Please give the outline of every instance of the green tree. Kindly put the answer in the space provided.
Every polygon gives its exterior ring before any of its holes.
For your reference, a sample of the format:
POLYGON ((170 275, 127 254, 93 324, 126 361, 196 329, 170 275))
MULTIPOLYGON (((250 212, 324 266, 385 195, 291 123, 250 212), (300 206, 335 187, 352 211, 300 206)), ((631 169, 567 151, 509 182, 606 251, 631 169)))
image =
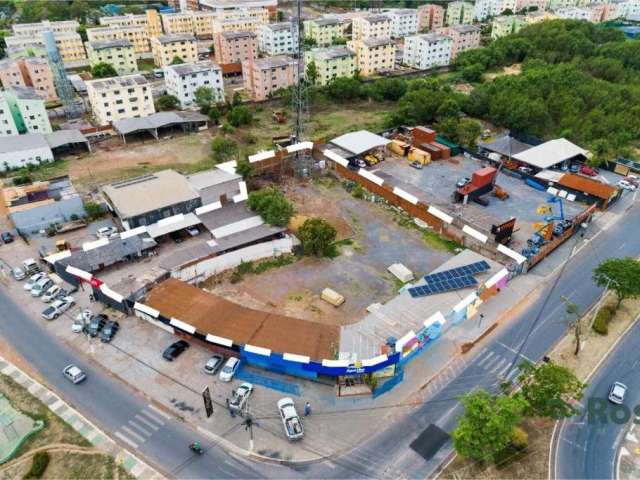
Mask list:
POLYGON ((179 99, 172 95, 163 95, 158 97, 155 103, 156 109, 159 111, 164 111, 175 110, 179 105, 179 99))
POLYGON ((334 37, 332 40, 332 45, 346 45, 347 43, 347 39, 343 37, 334 37))
POLYGON ((223 137, 217 136, 212 140, 211 147, 212 154, 213 158, 216 163, 228 161, 233 159, 237 155, 238 151, 238 147, 237 143, 230 139, 223 137))
POLYGON ((238 175, 241 175, 244 180, 246 180, 251 177, 255 174, 255 169, 253 165, 247 160, 243 160, 238 162, 235 170, 238 175))
POLYGON ((314 37, 305 37, 303 40, 303 48, 306 50, 310 49, 317 46, 317 43, 314 37))
POLYGON ((623 300, 630 298, 636 298, 640 296, 640 261, 630 257, 623 258, 611 258, 603 261, 596 268, 593 275, 594 282, 599 286, 607 287, 616 293, 617 300, 616 309, 618 308, 623 300))
POLYGON ((82 41, 84 42, 88 41, 87 32, 87 26, 84 24, 83 24, 78 27, 77 32, 80 36, 82 41))
POLYGON ((281 190, 275 187, 270 187, 249 193, 248 206, 257 213, 269 224, 280 227, 285 227, 289 222, 295 210, 292 204, 288 202, 281 190))
POLYGON ((492 461, 507 447, 513 442, 515 429, 521 422, 523 418, 523 412, 527 405, 525 400, 520 396, 509 396, 503 395, 491 396, 486 390, 478 390, 462 397, 461 402, 465 409, 463 416, 459 419, 458 424, 452 434, 454 448, 461 457, 470 458, 480 461, 492 461))
POLYGON ((213 43, 209 45, 208 50, 210 54, 211 55, 215 54, 215 43, 213 43))
POLYGON ((467 81, 467 82, 476 83, 482 80, 485 69, 481 64, 477 63, 464 67, 462 71, 462 75, 463 79, 467 81))
POLYGON ((326 92, 329 97, 336 100, 353 100, 359 98, 363 94, 362 84, 358 79, 346 77, 339 77, 332 79, 326 87, 326 92))
POLYGON ((315 85, 317 81, 319 73, 318 70, 316 62, 312 59, 307 65, 305 73, 305 77, 308 83, 312 85, 315 85))
POLYGON ((83 206, 88 218, 93 221, 103 216, 105 212, 101 206, 97 203, 92 201, 86 201, 83 206))
POLYGON ((581 382, 570 369, 550 362, 545 362, 535 365, 529 362, 525 362, 519 366, 521 373, 518 378, 518 382, 521 386, 520 392, 528 404, 524 412, 527 416, 547 417, 554 419, 569 418, 578 412, 571 402, 581 401, 586 384, 581 382))
POLYGON ((285 19, 285 14, 283 11, 279 10, 277 12, 277 22, 283 22, 285 19))
POLYGON ((482 132, 482 125, 476 120, 466 118, 459 121, 456 129, 457 135, 456 141, 467 148, 474 149, 476 148, 477 141, 482 132))
POLYGON ((183 63, 185 63, 183 59, 180 56, 176 55, 172 58, 171 65, 185 64, 183 63))
POLYGON ((207 114, 210 120, 216 124, 218 124, 222 116, 222 113, 219 108, 215 105, 211 105, 208 109, 208 110, 207 114))
POLYGON ((106 78, 110 77, 119 76, 116 70, 111 63, 100 62, 92 67, 91 72, 93 79, 106 78))
POLYGON ((194 95, 196 105, 200 108, 201 113, 208 114, 210 108, 215 99, 215 96, 212 88, 204 86, 200 86, 195 90, 194 95))
POLYGON ((320 218, 310 218, 305 221, 299 229, 298 233, 305 255, 326 256, 330 254, 332 245, 335 240, 337 233, 335 228, 325 220, 320 218))
POLYGON ((253 116, 251 112, 247 106, 242 105, 238 105, 231 108, 231 109, 227 115, 227 119, 232 126, 237 127, 244 125, 249 125, 253 120, 253 116))

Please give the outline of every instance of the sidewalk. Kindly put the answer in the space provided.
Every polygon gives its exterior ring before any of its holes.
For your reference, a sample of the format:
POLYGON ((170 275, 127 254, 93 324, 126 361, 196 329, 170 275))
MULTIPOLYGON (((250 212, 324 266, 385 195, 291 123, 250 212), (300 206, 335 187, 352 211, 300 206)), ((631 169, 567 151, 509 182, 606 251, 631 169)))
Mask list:
POLYGON ((113 456, 131 476, 145 480, 163 478, 159 473, 132 454, 121 448, 105 434, 55 394, 29 376, 17 367, 0 356, 0 372, 8 376, 25 388, 34 396, 44 403, 49 409, 73 428, 94 446, 113 456))

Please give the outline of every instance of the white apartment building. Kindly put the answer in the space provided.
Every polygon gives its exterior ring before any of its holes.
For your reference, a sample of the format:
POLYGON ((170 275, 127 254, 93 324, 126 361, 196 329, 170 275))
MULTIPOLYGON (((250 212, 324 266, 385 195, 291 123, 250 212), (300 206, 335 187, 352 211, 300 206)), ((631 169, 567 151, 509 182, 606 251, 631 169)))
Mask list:
POLYGON ((0 136, 21 134, 28 133, 51 133, 52 129, 49 120, 44 101, 34 88, 30 87, 11 87, 13 88, 0 93, 2 100, 0 104, 0 136))
POLYGON ((223 84, 222 71, 218 65, 210 61, 203 62, 165 66, 164 69, 164 75, 167 93, 173 95, 179 99, 181 107, 186 107, 195 103, 195 91, 200 87, 206 87, 212 90, 216 102, 224 102, 225 97, 223 84))
POLYGON ((474 4, 466 1, 455 1, 447 4, 446 17, 446 24, 450 26, 462 24, 470 24, 473 22, 474 14, 474 4))
POLYGON ((19 36, 31 37, 40 36, 45 31, 51 31, 54 33, 76 33, 80 25, 77 20, 55 21, 43 20, 41 22, 35 23, 13 24, 12 29, 14 35, 19 36))
POLYGON ((291 24, 287 22, 262 25, 257 32, 259 50, 267 55, 272 56, 287 54, 291 54, 297 50, 298 46, 297 38, 293 37, 291 24))
POLYGON ((452 39, 447 36, 435 33, 429 33, 410 36, 405 38, 405 45, 403 59, 403 64, 420 69, 426 69, 438 66, 445 66, 450 64, 452 47, 452 39))
POLYGON ((624 18, 631 20, 640 21, 640 0, 630 0, 625 2, 623 7, 619 8, 624 12, 624 18))
POLYGON ((13 118, 10 106, 7 98, 4 91, 0 95, 0 136, 20 135, 19 134, 16 123, 13 118))
POLYGON ((145 117, 155 112, 151 89, 147 81, 141 74, 132 75, 87 81, 86 82, 88 98, 97 123, 102 126, 114 121, 135 117, 145 117))
POLYGON ((132 43, 136 54, 148 52, 150 51, 149 39, 146 27, 138 25, 131 25, 127 26, 113 26, 99 27, 87 29, 87 37, 90 42, 100 41, 121 40, 127 40, 132 43))
POLYGON ((368 38, 391 38, 391 18, 387 15, 379 15, 371 15, 353 18, 352 23, 352 40, 362 40, 368 38))
MULTIPOLYGON (((44 40, 43 33, 32 36, 16 36, 5 37, 5 42, 7 46, 7 51, 10 57, 14 58, 18 56, 32 56, 31 51, 38 56, 46 57, 46 48, 44 40)), ((60 32, 54 34, 55 41, 62 59, 65 62, 70 62, 78 60, 86 59, 86 54, 81 37, 77 32, 60 32)))
POLYGON ((571 7, 557 8, 554 13, 555 13, 556 17, 563 19, 583 20, 587 21, 591 21, 591 12, 588 8, 571 7))
POLYGON ((418 29, 418 17, 416 9, 398 9, 386 13, 389 17, 391 21, 391 38, 400 38, 417 33, 418 29))

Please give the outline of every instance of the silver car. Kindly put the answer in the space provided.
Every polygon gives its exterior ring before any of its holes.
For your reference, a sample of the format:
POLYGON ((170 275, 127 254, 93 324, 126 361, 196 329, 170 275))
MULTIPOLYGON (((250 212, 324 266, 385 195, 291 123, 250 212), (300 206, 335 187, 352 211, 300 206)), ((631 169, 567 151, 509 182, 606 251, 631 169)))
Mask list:
POLYGON ((611 386, 608 398, 612 403, 619 404, 623 404, 627 389, 627 386, 619 382, 616 382, 611 386))
POLYGON ((52 280, 47 277, 44 277, 37 282, 33 287, 30 292, 33 297, 39 297, 51 287, 53 286, 52 280))
POLYGON ((40 272, 33 275, 27 280, 23 286, 23 289, 27 291, 31 291, 31 290, 35 285, 38 281, 46 277, 46 275, 44 272, 40 272))
POLYGON ((74 384, 78 384, 86 379, 86 374, 77 366, 73 364, 70 364, 63 369, 63 375, 74 384))

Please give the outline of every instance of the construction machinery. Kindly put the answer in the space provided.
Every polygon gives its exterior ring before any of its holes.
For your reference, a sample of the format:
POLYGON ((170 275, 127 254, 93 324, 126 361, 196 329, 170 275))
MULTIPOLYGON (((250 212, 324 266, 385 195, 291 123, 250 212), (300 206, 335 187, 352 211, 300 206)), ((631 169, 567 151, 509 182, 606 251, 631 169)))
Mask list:
POLYGON ((547 198, 547 203, 539 206, 535 211, 540 215, 544 215, 542 222, 536 222, 533 226, 535 230, 531 238, 527 240, 527 248, 522 250, 522 255, 528 258, 534 256, 540 251, 540 247, 546 243, 552 240, 554 236, 561 236, 565 231, 571 227, 573 223, 569 220, 565 220, 563 202, 560 197, 552 196, 547 198), (554 214, 553 204, 559 204, 559 214, 554 214))

